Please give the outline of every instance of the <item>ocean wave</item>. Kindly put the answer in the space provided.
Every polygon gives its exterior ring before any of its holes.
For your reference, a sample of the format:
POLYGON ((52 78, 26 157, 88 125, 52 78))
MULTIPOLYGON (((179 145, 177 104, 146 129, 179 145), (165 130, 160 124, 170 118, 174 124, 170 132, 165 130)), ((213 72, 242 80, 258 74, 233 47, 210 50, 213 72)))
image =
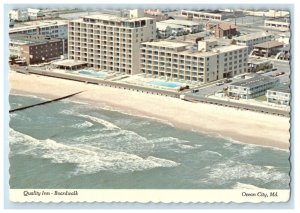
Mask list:
POLYGON ((264 190, 264 188, 262 188, 249 184, 248 184, 237 182, 233 187, 233 189, 243 189, 258 190, 264 190))
POLYGON ((205 155, 211 155, 215 156, 216 155, 220 157, 222 157, 222 153, 221 155, 219 152, 208 150, 204 150, 206 151, 201 152, 201 155, 207 156, 205 155))
POLYGON ((90 119, 90 120, 100 124, 104 126, 108 129, 111 130, 116 129, 120 129, 119 127, 110 122, 100 118, 88 115, 81 114, 77 114, 78 116, 90 119))
POLYGON ((18 152, 17 154, 25 154, 40 158, 51 159, 51 162, 56 163, 69 163, 76 164, 76 170, 71 173, 76 174, 86 174, 95 173, 101 171, 108 171, 116 173, 139 171, 161 167, 174 167, 180 164, 170 160, 149 156, 145 158, 140 157, 137 155, 124 152, 116 151, 94 147, 89 145, 81 144, 72 145, 62 144, 50 139, 43 140, 39 140, 29 136, 13 130, 11 130, 11 140, 15 143, 17 143, 29 146, 18 152))
POLYGON ((184 144, 178 144, 178 148, 179 146, 181 149, 190 150, 195 149, 198 147, 184 144))
POLYGON ((272 168, 267 168, 263 166, 254 165, 230 160, 226 161, 227 162, 217 164, 212 167, 208 173, 208 179, 209 181, 217 184, 228 183, 229 181, 238 180, 246 178, 253 178, 258 180, 261 184, 270 183, 276 180, 284 184, 282 185, 288 185, 290 178, 288 174, 280 172, 272 168))
POLYGON ((61 110, 59 113, 67 115, 75 115, 75 112, 73 110, 67 109, 63 109, 65 110, 61 110))
POLYGON ((79 128, 77 129, 85 128, 93 126, 93 124, 91 122, 85 121, 82 123, 80 123, 72 125, 73 128, 79 128))

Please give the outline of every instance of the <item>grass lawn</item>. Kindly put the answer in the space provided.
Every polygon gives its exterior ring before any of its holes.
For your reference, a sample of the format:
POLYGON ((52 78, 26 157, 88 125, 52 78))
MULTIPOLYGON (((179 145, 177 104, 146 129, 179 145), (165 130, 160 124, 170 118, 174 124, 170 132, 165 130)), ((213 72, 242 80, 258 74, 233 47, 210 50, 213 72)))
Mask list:
POLYGON ((259 102, 267 101, 267 97, 264 95, 260 96, 259 96, 254 99, 257 101, 261 101, 259 102))

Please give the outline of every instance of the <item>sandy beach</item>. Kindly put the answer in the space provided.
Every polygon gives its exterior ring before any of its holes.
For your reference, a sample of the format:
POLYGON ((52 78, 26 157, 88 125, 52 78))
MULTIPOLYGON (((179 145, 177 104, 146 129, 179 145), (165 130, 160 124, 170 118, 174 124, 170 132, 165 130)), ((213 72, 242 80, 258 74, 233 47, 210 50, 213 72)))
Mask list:
POLYGON ((290 137, 289 129, 290 127, 290 118, 247 111, 213 105, 187 102, 182 100, 173 98, 147 94, 131 91, 76 82, 67 80, 31 75, 26 75, 14 72, 10 72, 10 84, 11 94, 31 94, 40 97, 55 98, 84 90, 84 92, 70 99, 76 101, 86 102, 92 105, 106 106, 112 109, 135 115, 151 117, 168 122, 177 127, 227 137, 239 142, 273 147, 288 150, 290 145, 289 141, 290 137))

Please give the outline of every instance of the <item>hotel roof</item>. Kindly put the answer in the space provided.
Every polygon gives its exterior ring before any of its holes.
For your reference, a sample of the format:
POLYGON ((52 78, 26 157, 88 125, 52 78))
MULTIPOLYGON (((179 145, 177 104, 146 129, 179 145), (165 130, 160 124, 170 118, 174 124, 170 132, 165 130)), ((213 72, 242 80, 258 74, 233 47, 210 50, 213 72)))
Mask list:
POLYGON ((56 21, 38 21, 30 23, 29 21, 28 25, 26 25, 23 24, 19 26, 15 26, 15 27, 9 29, 9 33, 12 33, 21 31, 25 30, 36 29, 38 27, 42 28, 47 27, 53 26, 66 25, 67 27, 67 21, 64 21, 58 20, 56 21))
POLYGON ((181 28, 185 28, 181 25, 174 24, 161 22, 156 22, 156 27, 160 29, 166 29, 167 27, 174 28, 178 28, 176 29, 181 28))
POLYGON ((280 85, 273 88, 269 89, 269 91, 273 91, 285 93, 290 93, 291 90, 289 89, 291 88, 286 85, 281 85, 283 84, 280 85))
POLYGON ((265 42, 260 44, 255 45, 255 47, 260 48, 266 48, 264 49, 269 48, 279 47, 284 45, 284 43, 276 41, 267 41, 269 42, 265 42))
POLYGON ((198 51, 197 46, 192 46, 190 42, 185 42, 187 43, 182 42, 168 41, 161 41, 157 42, 146 42, 141 44, 148 45, 159 47, 171 48, 175 49, 177 48, 184 47, 186 48, 182 48, 177 52, 179 53, 192 55, 190 56, 198 56, 203 57, 215 55, 219 53, 248 48, 245 46, 234 45, 224 46, 217 46, 207 51, 198 51))
MULTIPOLYGON (((116 22, 125 21, 136 21, 148 19, 154 19, 149 17, 132 18, 127 18, 114 15, 104 14, 99 14, 95 15, 83 16, 82 18, 95 19, 107 21, 112 21, 116 22)), ((83 19, 79 19, 81 20, 83 19)))
POLYGON ((186 26, 194 26, 201 25, 203 24, 192 21, 184 20, 179 20, 167 19, 169 20, 162 21, 163 23, 174 24, 186 26))
POLYGON ((218 24, 219 28, 223 29, 221 30, 225 30, 236 29, 237 27, 237 26, 231 23, 226 22, 222 22, 218 24))
POLYGON ((159 41, 157 42, 145 42, 141 44, 143 44, 159 47, 173 48, 184 47, 188 46, 190 44, 181 42, 167 41, 159 41))
POLYGON ((9 36, 10 40, 21 41, 29 45, 34 45, 46 43, 53 42, 57 42, 61 40, 62 39, 55 38, 51 38, 47 36, 41 35, 36 35, 18 34, 13 34, 9 36))
POLYGON ((279 81, 279 79, 272 78, 268 76, 256 75, 258 76, 256 76, 252 78, 237 82, 230 84, 233 86, 238 86, 242 87, 253 88, 259 86, 276 81, 279 81))
POLYGON ((267 36, 273 35, 273 34, 265 32, 256 32, 258 33, 253 33, 237 37, 237 39, 235 40, 240 41, 247 41, 256 39, 261 38, 267 36))

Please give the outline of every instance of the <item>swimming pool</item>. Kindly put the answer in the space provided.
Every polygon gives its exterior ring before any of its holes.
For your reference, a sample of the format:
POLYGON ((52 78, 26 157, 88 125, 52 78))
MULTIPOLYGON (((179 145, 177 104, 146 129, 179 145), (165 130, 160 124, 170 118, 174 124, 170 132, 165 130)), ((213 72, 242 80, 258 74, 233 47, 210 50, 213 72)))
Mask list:
POLYGON ((86 75, 88 75, 89 76, 102 78, 107 76, 107 73, 99 71, 100 72, 91 72, 83 70, 78 72, 81 74, 86 75))
POLYGON ((173 82, 157 81, 152 81, 147 84, 149 84, 159 86, 171 88, 177 88, 181 86, 181 84, 179 83, 173 82))

